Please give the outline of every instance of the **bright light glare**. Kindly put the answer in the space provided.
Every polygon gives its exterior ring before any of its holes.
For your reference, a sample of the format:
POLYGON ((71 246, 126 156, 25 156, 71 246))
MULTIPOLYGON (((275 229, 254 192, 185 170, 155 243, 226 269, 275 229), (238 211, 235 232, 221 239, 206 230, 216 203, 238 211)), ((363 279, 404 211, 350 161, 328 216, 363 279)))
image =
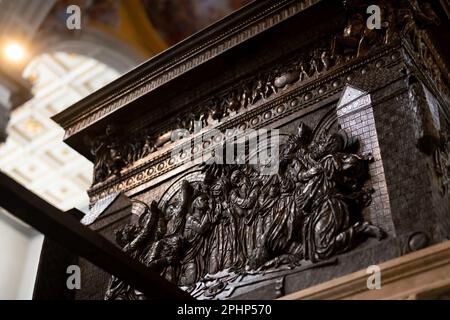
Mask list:
POLYGON ((23 60, 25 56, 25 51, 24 47, 17 43, 10 43, 5 46, 4 50, 4 54, 7 59, 12 62, 19 62, 23 60))

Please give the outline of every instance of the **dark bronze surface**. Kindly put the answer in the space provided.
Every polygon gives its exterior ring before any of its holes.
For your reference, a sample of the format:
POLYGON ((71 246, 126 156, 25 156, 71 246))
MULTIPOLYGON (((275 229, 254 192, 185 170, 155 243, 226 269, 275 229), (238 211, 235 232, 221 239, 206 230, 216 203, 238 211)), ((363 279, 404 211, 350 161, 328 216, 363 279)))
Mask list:
MULTIPOLYGON (((448 17, 439 2, 410 0, 380 1, 258 1, 174 47, 54 118, 66 129, 66 142, 93 161, 95 168, 93 184, 88 192, 92 205, 118 192, 132 201, 132 210, 122 210, 118 216, 106 214, 108 222, 93 222, 92 228, 114 240, 122 250, 199 299, 274 298, 347 274, 444 240, 450 236, 449 159, 448 137, 450 133, 448 47, 440 34, 449 31, 448 17), (199 164, 197 155, 219 151, 230 139, 227 132, 277 128, 282 136, 278 171, 265 177, 254 164, 199 164), (381 11, 381 29, 367 28, 367 6, 377 4, 381 11)), ((97 278, 107 299, 145 299, 146 295, 117 275, 108 280, 97 278)))
MULTIPOLYGON (((143 207, 138 224, 129 224, 117 231, 117 241, 123 250, 148 266, 157 269, 170 281, 192 291, 225 270, 242 276, 248 273, 255 275, 287 265, 291 268, 302 265, 306 261, 316 262, 329 259, 335 255, 349 250, 368 237, 382 238, 384 234, 379 228, 361 220, 361 211, 370 201, 370 191, 363 188, 371 155, 358 155, 350 152, 357 144, 343 132, 327 135, 311 142, 311 129, 301 122, 296 135, 291 135, 280 152, 280 173, 264 177, 251 165, 207 165, 204 169, 204 180, 193 184, 184 179, 174 197, 159 207, 155 201, 149 206, 141 202, 135 202, 134 207, 143 207)), ((143 297, 114 277, 107 293, 107 299, 139 299, 143 297)), ((204 292, 219 284, 214 282, 208 287, 203 288, 204 292)), ((223 279, 220 284, 223 290, 229 283, 223 279)))

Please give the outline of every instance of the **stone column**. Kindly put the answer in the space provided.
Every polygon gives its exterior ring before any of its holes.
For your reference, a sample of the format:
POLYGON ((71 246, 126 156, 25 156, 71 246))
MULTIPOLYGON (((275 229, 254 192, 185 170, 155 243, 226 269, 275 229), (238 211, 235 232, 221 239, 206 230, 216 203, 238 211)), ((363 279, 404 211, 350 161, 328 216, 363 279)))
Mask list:
POLYGON ((7 124, 9 120, 9 115, 12 110, 17 107, 24 103, 32 97, 31 92, 31 85, 26 81, 19 76, 10 72, 6 72, 0 69, 0 143, 4 142, 7 136, 6 131, 7 124))
POLYGON ((1 102, 0 105, 0 143, 1 143, 5 141, 7 136, 6 133, 6 127, 9 120, 9 106, 3 105, 1 102))

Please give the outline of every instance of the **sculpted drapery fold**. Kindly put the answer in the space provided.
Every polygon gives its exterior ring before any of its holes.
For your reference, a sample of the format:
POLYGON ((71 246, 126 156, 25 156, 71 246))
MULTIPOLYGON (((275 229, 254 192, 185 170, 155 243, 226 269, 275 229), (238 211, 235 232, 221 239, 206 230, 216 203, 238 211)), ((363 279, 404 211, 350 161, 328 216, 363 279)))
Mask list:
MULTIPOLYGON (((362 187, 368 176, 368 166, 372 156, 351 153, 356 144, 342 132, 326 134, 315 141, 311 140, 310 129, 301 122, 297 134, 291 135, 280 151, 280 164, 278 173, 269 176, 260 174, 254 165, 225 165, 219 170, 216 165, 203 165, 203 181, 182 181, 180 188, 173 197, 159 207, 155 201, 148 205, 137 202, 134 206, 146 207, 137 224, 130 224, 117 231, 118 244, 131 255, 186 290, 193 290, 196 284, 221 272, 233 272, 237 274, 256 273, 286 265, 292 268, 308 261, 315 262, 322 261, 349 250, 368 237, 383 238, 383 232, 377 227, 362 220, 361 211, 370 203, 371 191, 362 187)), ((108 299, 123 299, 146 298, 113 277, 106 295, 108 299)))

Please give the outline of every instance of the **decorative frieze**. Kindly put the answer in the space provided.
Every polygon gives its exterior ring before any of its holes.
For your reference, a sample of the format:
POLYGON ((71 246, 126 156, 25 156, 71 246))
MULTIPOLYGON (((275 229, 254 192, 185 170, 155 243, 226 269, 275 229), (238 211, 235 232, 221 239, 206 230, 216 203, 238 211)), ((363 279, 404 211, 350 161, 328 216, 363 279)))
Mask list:
POLYGON ((185 49, 182 54, 177 55, 172 59, 167 60, 155 66, 149 63, 150 70, 137 78, 128 80, 126 85, 107 99, 107 101, 101 101, 88 105, 78 113, 68 118, 58 116, 54 118, 65 128, 67 138, 91 125, 98 120, 121 108, 136 99, 144 95, 197 66, 221 54, 225 51, 243 42, 293 16, 321 0, 278 0, 270 2, 271 6, 264 10, 248 16, 245 21, 235 25, 229 25, 215 37, 199 44, 185 49))
MULTIPOLYGON (((312 49, 308 52, 303 52, 249 79, 241 81, 225 92, 217 94, 198 105, 184 107, 187 111, 180 114, 176 120, 164 127, 145 129, 122 143, 127 145, 120 150, 114 150, 97 146, 107 144, 111 138, 107 132, 104 137, 96 139, 93 143, 92 149, 96 164, 94 179, 94 185, 104 181, 112 175, 118 176, 123 169, 154 152, 175 138, 174 134, 176 130, 183 130, 191 134, 196 133, 204 129, 216 126, 229 119, 238 117, 239 113, 246 112, 260 102, 269 100, 279 95, 294 84, 311 82, 325 74, 334 70, 357 58, 369 55, 376 51, 378 46, 391 43, 401 35, 423 34, 419 27, 437 23, 437 18, 431 8, 425 4, 412 3, 394 7, 390 2, 380 1, 379 5, 383 10, 385 22, 380 30, 369 28, 363 18, 362 12, 359 8, 364 6, 357 1, 346 4, 350 13, 342 33, 337 34, 326 42, 327 44, 312 49), (117 162, 111 158, 111 153, 120 153, 117 159, 122 158, 117 162), (417 17, 417 21, 412 17, 417 17)), ((313 99, 314 92, 305 95, 304 99, 309 100, 313 99)), ((423 45, 422 38, 413 38, 423 45)), ((326 87, 318 89, 326 92, 326 87)), ((254 123, 259 122, 258 118, 254 119, 254 123)), ((119 132, 116 137, 122 136, 119 132)))
MULTIPOLYGON (((278 94, 270 99, 243 113, 231 117, 216 125, 215 129, 225 133, 225 129, 240 131, 268 126, 277 121, 301 110, 309 108, 341 92, 348 81, 366 76, 371 77, 364 70, 373 69, 386 77, 375 77, 379 83, 373 85, 382 86, 387 80, 392 81, 392 75, 389 75, 394 65, 401 63, 401 56, 399 47, 392 47, 365 59, 360 59, 353 63, 337 68, 332 72, 327 73, 303 86, 301 82, 278 92, 278 94)), ((89 191, 90 198, 92 203, 101 198, 115 192, 127 192, 138 186, 156 178, 179 167, 184 163, 192 161, 190 155, 180 155, 180 159, 174 159, 171 152, 173 147, 170 143, 159 151, 149 155, 127 168, 123 169, 118 176, 112 176, 104 182, 94 185, 89 191)), ((206 153, 224 142, 227 137, 217 137, 208 144, 202 144, 197 146, 203 150, 198 155, 206 153)), ((204 136, 203 141, 207 141, 208 129, 204 131, 190 135, 185 144, 189 144, 200 135, 204 136)), ((190 147, 184 147, 177 143, 176 148, 186 150, 190 147)), ((120 159, 126 159, 130 157, 125 155, 120 159)), ((163 141, 169 142, 168 135, 163 141)), ((397 76, 402 78, 400 71, 397 76)))

